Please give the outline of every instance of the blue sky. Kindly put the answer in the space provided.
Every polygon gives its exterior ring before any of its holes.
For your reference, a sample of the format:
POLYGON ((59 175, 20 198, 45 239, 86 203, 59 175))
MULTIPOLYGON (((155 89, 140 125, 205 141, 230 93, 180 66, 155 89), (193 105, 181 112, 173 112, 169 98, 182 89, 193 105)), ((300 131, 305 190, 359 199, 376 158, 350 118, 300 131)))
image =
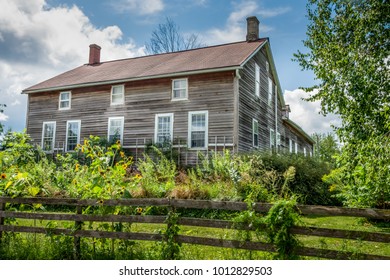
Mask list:
POLYGON ((121 0, 104 0, 100 1, 74 0, 0 0, 0 103, 8 104, 4 114, 0 114, 0 122, 15 131, 23 130, 25 123, 27 97, 20 94, 23 89, 87 62, 89 44, 94 43, 102 46, 102 60, 108 60, 145 55, 144 45, 150 38, 151 33, 159 23, 163 23, 166 17, 170 17, 180 28, 181 32, 185 34, 195 33, 205 45, 213 45, 245 40, 246 26, 246 17, 254 15, 260 20, 260 37, 269 37, 278 74, 287 104, 291 104, 291 118, 304 128, 309 133, 331 131, 330 123, 337 123, 337 116, 323 117, 319 115, 319 104, 302 101, 308 94, 298 88, 304 86, 312 86, 315 82, 313 74, 309 72, 302 72, 298 64, 292 61, 293 53, 304 48, 302 42, 306 37, 306 0, 300 0, 121 0))

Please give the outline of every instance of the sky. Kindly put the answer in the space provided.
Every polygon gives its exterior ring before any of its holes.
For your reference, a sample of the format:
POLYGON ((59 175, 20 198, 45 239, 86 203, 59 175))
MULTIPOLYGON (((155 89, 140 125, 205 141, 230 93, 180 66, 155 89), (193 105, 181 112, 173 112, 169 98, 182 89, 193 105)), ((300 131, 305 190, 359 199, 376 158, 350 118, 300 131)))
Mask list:
POLYGON ((306 16, 306 0, 126 0, 11 0, 0 0, 0 104, 7 104, 4 112, 0 114, 0 123, 14 131, 21 131, 25 128, 27 107, 27 96, 20 93, 24 89, 88 62, 89 44, 96 43, 102 47, 101 56, 102 61, 140 56, 145 55, 145 44, 149 41, 152 31, 168 17, 176 23, 183 34, 197 34, 200 41, 205 45, 209 46, 246 40, 246 17, 255 15, 260 21, 260 37, 268 37, 285 100, 291 107, 290 118, 301 126, 308 134, 317 133, 327 133, 332 131, 331 124, 336 125, 340 122, 336 115, 321 116, 319 102, 312 103, 302 100, 311 94, 299 88, 312 86, 318 82, 310 71, 302 71, 297 62, 293 61, 293 54, 300 50, 307 53, 302 42, 306 37, 306 27, 308 23, 306 16))

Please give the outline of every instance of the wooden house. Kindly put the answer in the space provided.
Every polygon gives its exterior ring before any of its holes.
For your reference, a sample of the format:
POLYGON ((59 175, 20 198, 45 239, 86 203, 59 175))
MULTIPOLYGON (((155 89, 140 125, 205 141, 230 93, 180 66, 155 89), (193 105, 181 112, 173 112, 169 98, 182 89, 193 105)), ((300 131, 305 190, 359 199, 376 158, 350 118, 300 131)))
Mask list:
POLYGON ((296 124, 288 117, 289 107, 285 103, 273 59, 268 38, 259 38, 259 20, 255 17, 248 17, 247 22, 247 30, 246 41, 169 53, 145 56, 105 62, 100 61, 100 47, 94 44, 90 45, 89 62, 76 68, 23 90, 28 96, 27 131, 38 144, 46 151, 62 150, 66 152, 74 150, 77 144, 91 135, 106 137, 110 140, 117 136, 124 148, 132 150, 138 156, 149 142, 157 143, 169 142, 182 151, 186 151, 186 164, 190 153, 206 152, 213 150, 230 149, 234 152, 246 152, 258 149, 312 154, 314 141, 296 124))

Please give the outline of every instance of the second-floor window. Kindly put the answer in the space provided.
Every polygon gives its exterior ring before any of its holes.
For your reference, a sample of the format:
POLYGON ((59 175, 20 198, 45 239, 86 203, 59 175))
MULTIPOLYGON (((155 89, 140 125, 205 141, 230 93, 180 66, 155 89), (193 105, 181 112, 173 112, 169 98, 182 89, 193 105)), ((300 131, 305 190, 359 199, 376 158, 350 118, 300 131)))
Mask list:
POLYGON ((112 86, 111 91, 111 105, 117 105, 124 104, 124 85, 115 85, 117 86, 112 86))
POLYGON ((184 100, 188 99, 188 79, 176 79, 172 80, 172 100, 184 100))
POLYGON ((256 62, 255 64, 255 95, 259 97, 260 95, 260 67, 256 62))
POLYGON ((71 107, 71 92, 69 91, 65 92, 60 92, 59 101, 59 109, 61 110, 70 109, 71 107))
POLYGON ((273 87, 273 83, 271 78, 268 78, 268 105, 271 106, 272 106, 272 101, 273 95, 272 91, 273 87))

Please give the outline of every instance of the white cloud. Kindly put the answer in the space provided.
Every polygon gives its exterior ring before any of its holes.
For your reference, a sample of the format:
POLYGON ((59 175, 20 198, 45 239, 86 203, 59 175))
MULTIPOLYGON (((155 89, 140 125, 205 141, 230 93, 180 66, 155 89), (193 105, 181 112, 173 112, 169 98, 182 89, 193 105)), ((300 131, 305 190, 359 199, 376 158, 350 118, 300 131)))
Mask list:
POLYGON ((147 15, 154 14, 160 12, 164 9, 164 4, 163 0, 119 0, 121 1, 116 1, 112 2, 112 6, 119 12, 135 12, 138 14, 143 15, 147 15))
POLYGON ((10 117, 6 115, 7 114, 1 113, 0 114, 0 121, 8 121, 6 120, 10 117))
POLYGON ((214 28, 206 32, 206 34, 202 36, 202 40, 208 44, 212 45, 232 42, 245 40, 246 32, 246 18, 253 15, 258 16, 260 21, 259 32, 261 37, 263 33, 270 32, 273 28, 262 23, 262 19, 281 15, 289 11, 291 9, 288 7, 280 7, 271 9, 267 9, 259 6, 257 2, 255 1, 242 0, 241 2, 233 4, 233 12, 229 16, 227 20, 226 24, 224 28, 214 28))
POLYGON ((80 65, 88 62, 89 44, 96 43, 102 47, 102 61, 136 56, 145 54, 143 48, 137 48, 130 38, 124 41, 122 32, 118 26, 110 26, 103 28, 96 28, 85 14, 76 6, 69 7, 65 6, 51 7, 47 6, 45 0, 31 0, 27 2, 23 0, 12 1, 0 0, 0 32, 1 36, 0 45, 0 102, 8 105, 4 112, 9 118, 2 123, 15 130, 20 130, 24 129, 27 97, 20 94, 23 89, 80 65))
POLYGON ((301 89, 296 89, 292 91, 285 90, 284 97, 285 103, 290 105, 291 111, 290 115, 290 119, 297 123, 299 125, 310 135, 313 133, 324 133, 333 132, 332 125, 336 126, 341 124, 340 118, 334 114, 328 114, 327 116, 323 116, 320 112, 320 101, 313 102, 309 102, 302 99, 307 98, 315 92, 306 92, 301 89))

